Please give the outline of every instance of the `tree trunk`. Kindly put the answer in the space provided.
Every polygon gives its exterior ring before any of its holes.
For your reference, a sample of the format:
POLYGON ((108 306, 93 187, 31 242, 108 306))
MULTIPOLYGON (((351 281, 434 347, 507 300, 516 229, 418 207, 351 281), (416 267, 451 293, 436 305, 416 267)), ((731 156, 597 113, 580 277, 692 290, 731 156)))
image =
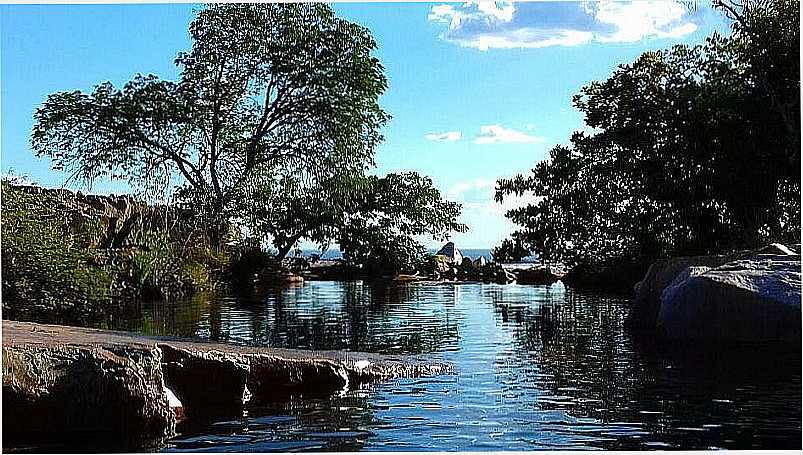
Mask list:
POLYGON ((277 255, 277 259, 281 260, 285 258, 294 245, 304 236, 304 232, 299 232, 288 239, 281 247, 277 247, 278 251, 277 255))

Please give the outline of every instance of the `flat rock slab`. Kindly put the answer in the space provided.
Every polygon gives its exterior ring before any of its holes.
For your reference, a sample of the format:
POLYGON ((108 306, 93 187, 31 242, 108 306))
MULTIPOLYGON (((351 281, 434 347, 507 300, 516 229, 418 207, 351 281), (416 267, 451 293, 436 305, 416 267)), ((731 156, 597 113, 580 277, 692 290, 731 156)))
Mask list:
POLYGON ((338 351, 312 351, 256 347, 84 328, 9 321, 3 321, 3 398, 4 416, 21 416, 12 420, 4 419, 3 434, 8 441, 23 440, 44 431, 61 440, 99 432, 117 435, 117 439, 125 442, 124 448, 139 449, 158 445, 174 434, 175 420, 168 398, 168 388, 181 403, 183 412, 188 416, 230 415, 242 412, 244 403, 280 401, 292 396, 312 396, 329 394, 367 383, 395 378, 453 373, 453 368, 449 363, 429 361, 416 356, 396 356, 338 351))
POLYGON ((360 371, 360 377, 371 380, 375 380, 453 373, 453 366, 448 363, 428 360, 421 356, 390 355, 344 351, 318 351, 248 346, 163 336, 151 336, 127 332, 2 320, 2 336, 3 346, 18 346, 34 344, 49 345, 92 346, 126 346, 148 348, 156 346, 166 346, 181 350, 202 354, 219 353, 235 356, 262 356, 291 361, 328 361, 338 363, 350 370, 360 371))
MULTIPOLYGON (((134 349, 150 349, 156 347, 164 352, 167 362, 180 360, 175 357, 185 357, 210 360, 223 359, 246 366, 253 364, 296 365, 315 365, 335 368, 348 375, 350 385, 367 382, 391 379, 401 377, 412 377, 453 373, 453 366, 448 363, 427 360, 419 356, 398 356, 346 351, 318 351, 260 347, 211 342, 173 337, 140 335, 136 333, 3 320, 3 347, 17 347, 34 345, 49 346, 65 346, 110 347, 116 350, 127 347, 134 349)), ((273 383, 280 387, 285 384, 273 383)))

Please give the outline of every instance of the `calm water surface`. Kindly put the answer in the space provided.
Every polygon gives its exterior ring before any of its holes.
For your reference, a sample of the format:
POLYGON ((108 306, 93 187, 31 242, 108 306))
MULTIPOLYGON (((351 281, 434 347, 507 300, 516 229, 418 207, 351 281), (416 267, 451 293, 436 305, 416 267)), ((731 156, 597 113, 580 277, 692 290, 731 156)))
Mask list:
POLYGON ((636 343, 622 326, 629 305, 623 298, 577 293, 562 287, 479 284, 414 284, 388 288, 359 283, 311 282, 256 298, 199 297, 188 302, 145 304, 137 317, 118 322, 118 327, 151 333, 188 336, 246 344, 311 349, 339 349, 398 354, 418 354, 454 363, 457 374, 391 381, 323 398, 296 397, 269 407, 249 408, 244 418, 209 422, 187 421, 178 426, 180 434, 171 441, 167 451, 221 451, 386 450, 407 451, 575 449, 628 449, 801 448, 801 355, 797 347, 759 353, 743 351, 714 355, 693 348, 681 350, 636 343))

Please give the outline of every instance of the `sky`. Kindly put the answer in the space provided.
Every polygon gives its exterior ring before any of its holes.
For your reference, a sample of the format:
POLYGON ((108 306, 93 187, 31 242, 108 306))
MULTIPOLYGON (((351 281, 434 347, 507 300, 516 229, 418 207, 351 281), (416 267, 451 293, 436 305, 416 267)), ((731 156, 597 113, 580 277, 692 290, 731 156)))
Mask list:
MULTIPOLYGON (((386 140, 377 149, 377 174, 413 170, 429 176, 446 197, 463 205, 461 220, 469 226, 468 232, 451 236, 460 248, 491 248, 516 228, 503 216, 505 211, 527 200, 511 200, 502 205, 493 202, 494 181, 528 171, 557 144, 567 144, 572 132, 584 128, 582 115, 571 105, 571 97, 590 81, 606 79, 618 65, 631 62, 645 51, 701 42, 715 30, 727 34, 728 24, 702 2, 694 12, 672 1, 601 2, 359 3, 333 3, 336 14, 369 28, 378 44, 376 54, 385 68, 390 86, 379 102, 392 118, 383 131, 386 140)), ((21 176, 47 187, 63 186, 67 175, 52 170, 48 159, 35 157, 28 144, 35 110, 51 92, 73 90, 88 91, 105 80, 121 86, 138 73, 153 73, 164 79, 176 79, 178 71, 173 62, 177 53, 192 47, 187 28, 200 4, 120 4, 116 5, 0 5, 0 164, 3 174, 21 176)), ((92 187, 93 193, 127 192, 122 182, 101 182, 92 187)), ((426 239, 427 247, 439 243, 426 239)))

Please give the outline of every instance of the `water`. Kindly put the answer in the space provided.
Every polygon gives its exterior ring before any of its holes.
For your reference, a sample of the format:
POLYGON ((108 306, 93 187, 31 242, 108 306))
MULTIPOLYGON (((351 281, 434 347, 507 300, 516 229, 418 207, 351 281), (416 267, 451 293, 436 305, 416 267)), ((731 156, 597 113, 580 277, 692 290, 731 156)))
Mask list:
POLYGON ((420 354, 454 363, 457 374, 386 382, 323 398, 295 397, 268 407, 247 409, 247 417, 208 422, 186 421, 165 451, 325 451, 378 450, 410 451, 576 449, 788 449, 801 447, 801 367, 799 346, 755 353, 745 351, 711 354, 699 349, 669 350, 633 340, 622 325, 629 305, 622 298, 572 292, 561 285, 537 286, 479 284, 412 284, 395 287, 374 287, 361 283, 310 282, 259 298, 196 298, 187 302, 146 304, 135 318, 117 322, 117 327, 157 334, 191 336, 237 343, 311 349, 339 349, 399 354, 420 354))

